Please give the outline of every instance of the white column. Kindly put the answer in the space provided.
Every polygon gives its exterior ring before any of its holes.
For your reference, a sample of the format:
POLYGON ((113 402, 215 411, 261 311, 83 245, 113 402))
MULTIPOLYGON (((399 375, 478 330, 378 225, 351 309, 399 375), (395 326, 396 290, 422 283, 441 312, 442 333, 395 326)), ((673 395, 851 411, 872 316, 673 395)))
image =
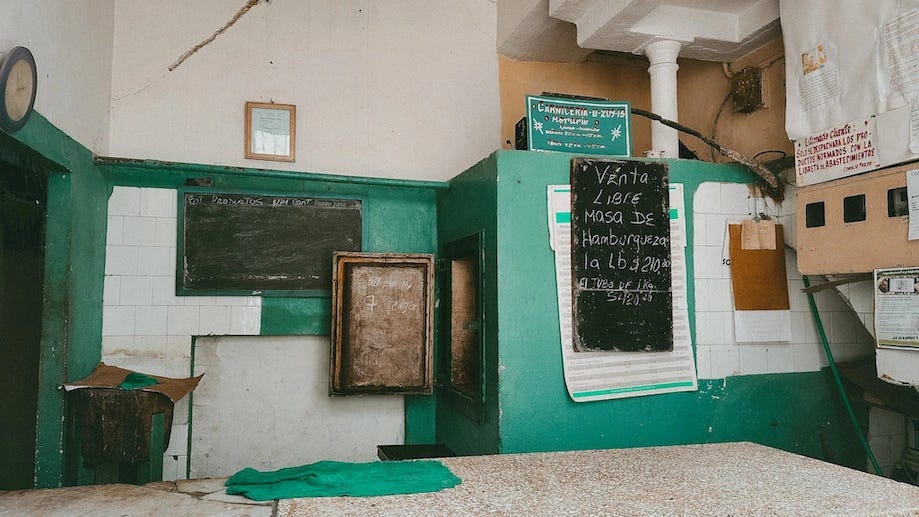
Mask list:
MULTIPOLYGON (((645 47, 645 52, 650 62, 649 68, 651 92, 651 111, 666 119, 677 121, 678 114, 677 95, 677 73, 678 67, 676 60, 682 45, 679 41, 663 40, 654 42, 645 47)), ((651 132, 652 151, 663 151, 663 157, 678 158, 678 134, 676 130, 663 125, 658 122, 652 122, 651 132)))

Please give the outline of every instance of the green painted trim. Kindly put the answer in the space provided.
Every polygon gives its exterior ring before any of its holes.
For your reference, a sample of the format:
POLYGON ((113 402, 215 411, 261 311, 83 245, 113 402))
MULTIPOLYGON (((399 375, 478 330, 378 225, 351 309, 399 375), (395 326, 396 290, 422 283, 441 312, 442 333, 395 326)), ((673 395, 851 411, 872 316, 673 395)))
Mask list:
POLYGON ((649 391, 659 389, 668 389, 686 387, 692 387, 693 383, 689 381, 676 382, 619 388, 608 389, 574 393, 572 395, 573 398, 581 398, 604 395, 626 393, 649 391))
POLYGON ((0 146, 9 147, 34 166, 48 173, 48 207, 46 219, 44 295, 36 436, 35 471, 34 484, 40 488, 61 486, 64 480, 65 447, 65 394, 59 389, 60 385, 87 375, 98 361, 101 354, 101 302, 103 277, 105 212, 104 201, 98 199, 105 189, 105 181, 100 169, 93 164, 92 152, 55 126, 39 113, 33 113, 26 125, 14 134, 0 133, 0 146))
POLYGON ((276 178, 305 181, 315 181, 327 183, 342 183, 360 185, 383 186, 392 186, 406 188, 437 189, 449 189, 449 183, 437 181, 426 181, 339 175, 267 169, 250 168, 152 160, 142 160, 107 157, 95 157, 95 163, 104 166, 127 167, 154 170, 166 170, 197 173, 217 173, 232 176, 257 176, 267 178, 276 178))

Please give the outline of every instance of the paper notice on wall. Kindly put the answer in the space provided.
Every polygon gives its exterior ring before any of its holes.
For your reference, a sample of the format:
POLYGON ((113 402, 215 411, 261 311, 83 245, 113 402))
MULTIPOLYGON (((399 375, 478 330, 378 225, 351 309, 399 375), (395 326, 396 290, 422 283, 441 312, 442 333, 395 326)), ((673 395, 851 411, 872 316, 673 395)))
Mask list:
POLYGON ((875 138, 876 130, 876 117, 869 117, 828 129, 795 141, 795 159, 796 185, 800 187, 837 179, 876 169, 880 167, 875 138))
POLYGON ((884 46, 884 56, 890 83, 890 88, 904 97, 909 105, 910 109, 910 123, 909 148, 912 153, 919 153, 919 51, 919 9, 913 9, 896 18, 883 26, 882 31, 884 46))
POLYGON ((685 256, 686 236, 682 185, 670 184, 670 195, 673 319, 673 350, 668 352, 574 352, 572 317, 570 185, 550 185, 547 190, 549 235, 555 239, 551 246, 555 251, 556 279, 559 315, 560 340, 566 388, 572 400, 582 402, 681 391, 693 391, 698 388, 689 327, 685 256))
POLYGON ((812 110, 837 99, 840 93, 839 76, 835 46, 830 40, 805 51, 801 55, 801 61, 803 72, 798 84, 801 106, 804 111, 812 110))
POLYGON ((875 334, 878 347, 885 348, 919 348, 919 268, 898 268, 896 269, 878 269, 874 271, 875 313, 875 334))
POLYGON ((908 240, 919 240, 919 169, 915 170, 911 170, 906 172, 907 184, 907 190, 909 221, 908 240))

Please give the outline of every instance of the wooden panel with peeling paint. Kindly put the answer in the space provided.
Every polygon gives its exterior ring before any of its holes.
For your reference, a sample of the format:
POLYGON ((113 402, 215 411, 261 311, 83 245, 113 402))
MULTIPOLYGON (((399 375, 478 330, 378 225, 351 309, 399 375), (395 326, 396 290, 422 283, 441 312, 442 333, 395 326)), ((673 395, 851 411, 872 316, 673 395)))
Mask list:
POLYGON ((427 254, 335 253, 334 261, 332 307, 333 312, 330 392, 335 395, 366 393, 399 393, 432 394, 433 312, 433 255, 427 254))

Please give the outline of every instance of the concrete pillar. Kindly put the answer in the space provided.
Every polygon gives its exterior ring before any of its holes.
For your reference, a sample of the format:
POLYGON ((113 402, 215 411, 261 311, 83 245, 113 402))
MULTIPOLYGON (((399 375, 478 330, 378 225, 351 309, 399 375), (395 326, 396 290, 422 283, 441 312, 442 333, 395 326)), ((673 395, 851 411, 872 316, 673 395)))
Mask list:
MULTIPOLYGON (((679 41, 662 40, 651 43, 645 48, 645 52, 650 62, 649 70, 651 87, 651 111, 666 119, 677 121, 678 114, 677 95, 677 73, 678 67, 676 60, 682 45, 679 41)), ((663 157, 678 158, 678 131, 657 122, 652 122, 651 134, 652 150, 657 151, 663 151, 663 157)))

